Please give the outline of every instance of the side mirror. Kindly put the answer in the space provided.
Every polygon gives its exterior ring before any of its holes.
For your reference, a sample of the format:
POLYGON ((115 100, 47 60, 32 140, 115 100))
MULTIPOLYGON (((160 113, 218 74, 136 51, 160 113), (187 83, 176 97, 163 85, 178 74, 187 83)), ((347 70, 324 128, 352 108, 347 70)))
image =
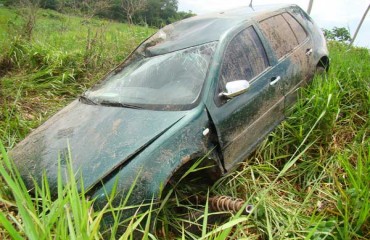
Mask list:
POLYGON ((227 98, 232 98, 237 96, 247 91, 247 90, 250 86, 249 82, 246 80, 237 80, 230 82, 226 83, 226 92, 222 92, 218 95, 221 96, 223 96, 227 98))

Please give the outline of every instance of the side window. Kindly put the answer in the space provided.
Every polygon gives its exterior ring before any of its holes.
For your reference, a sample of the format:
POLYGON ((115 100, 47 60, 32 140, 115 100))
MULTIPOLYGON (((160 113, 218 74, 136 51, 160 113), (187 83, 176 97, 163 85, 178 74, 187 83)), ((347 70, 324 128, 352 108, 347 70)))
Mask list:
POLYGON ((292 30, 288 24, 285 20, 282 15, 277 15, 266 19, 260 22, 260 26, 263 33, 269 41, 273 49, 276 54, 278 59, 279 59, 291 51, 294 47, 298 45, 298 42, 292 30))
POLYGON ((283 16, 286 21, 287 21, 294 33, 296 37, 299 44, 303 42, 307 37, 307 34, 303 28, 296 19, 294 19, 291 15, 287 13, 283 13, 283 16))
POLYGON ((238 34, 234 38, 229 44, 225 52, 224 58, 221 69, 220 83, 224 85, 228 82, 238 80, 248 80, 248 81, 252 79, 266 69, 269 65, 267 56, 264 48, 259 37, 258 36, 253 27, 249 27, 238 34))

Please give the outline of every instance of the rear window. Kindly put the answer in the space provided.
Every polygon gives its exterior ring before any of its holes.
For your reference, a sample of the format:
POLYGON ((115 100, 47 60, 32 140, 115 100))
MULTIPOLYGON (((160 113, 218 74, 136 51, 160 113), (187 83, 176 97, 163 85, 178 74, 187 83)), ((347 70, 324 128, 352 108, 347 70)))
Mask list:
POLYGON ((296 37, 288 23, 282 15, 277 15, 266 19, 260 22, 260 27, 263 33, 269 41, 273 49, 276 54, 278 59, 282 58, 282 57, 290 52, 294 47, 298 45, 298 41, 296 37))

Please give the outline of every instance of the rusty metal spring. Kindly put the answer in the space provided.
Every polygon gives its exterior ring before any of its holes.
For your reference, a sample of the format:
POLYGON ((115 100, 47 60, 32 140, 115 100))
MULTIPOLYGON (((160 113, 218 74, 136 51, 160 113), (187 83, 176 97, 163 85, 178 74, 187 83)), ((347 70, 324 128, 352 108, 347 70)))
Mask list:
MULTIPOLYGON (((209 198, 209 201, 212 209, 216 211, 230 211, 234 213, 236 213, 245 205, 245 201, 239 198, 233 198, 226 196, 217 196, 209 198)), ((242 213, 246 214, 250 214, 251 213, 253 209, 253 205, 247 205, 242 213)))

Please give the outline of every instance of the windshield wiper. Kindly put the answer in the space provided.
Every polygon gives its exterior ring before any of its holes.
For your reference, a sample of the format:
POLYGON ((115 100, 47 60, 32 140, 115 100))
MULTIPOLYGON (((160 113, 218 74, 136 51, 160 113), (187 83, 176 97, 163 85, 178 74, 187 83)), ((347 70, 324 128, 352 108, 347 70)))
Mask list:
POLYGON ((100 102, 100 105, 106 106, 119 107, 135 109, 142 109, 142 107, 134 105, 118 102, 113 102, 105 100, 104 100, 100 102))
POLYGON ((81 95, 79 98, 79 100, 87 104, 93 105, 97 105, 98 104, 84 95, 81 95))

